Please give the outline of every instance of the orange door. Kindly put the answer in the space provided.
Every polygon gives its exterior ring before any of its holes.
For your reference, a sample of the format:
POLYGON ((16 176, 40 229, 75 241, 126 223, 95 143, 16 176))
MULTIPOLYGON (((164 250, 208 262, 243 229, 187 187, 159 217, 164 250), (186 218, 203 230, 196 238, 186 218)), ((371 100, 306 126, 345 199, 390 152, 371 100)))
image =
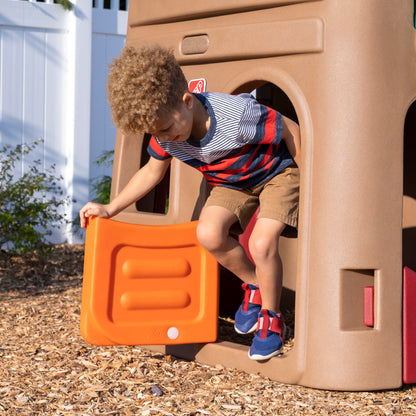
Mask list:
POLYGON ((93 218, 87 227, 81 319, 81 332, 86 341, 98 345, 159 345, 215 342, 217 334, 218 292, 218 271, 217 262, 198 242, 196 236, 196 222, 160 226, 129 224, 107 219, 93 218))

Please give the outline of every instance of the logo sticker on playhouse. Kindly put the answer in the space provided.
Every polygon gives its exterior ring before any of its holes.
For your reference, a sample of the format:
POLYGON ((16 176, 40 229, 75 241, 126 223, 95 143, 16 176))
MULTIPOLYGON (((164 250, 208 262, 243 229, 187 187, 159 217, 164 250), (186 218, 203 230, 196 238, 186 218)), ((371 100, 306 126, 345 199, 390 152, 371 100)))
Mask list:
POLYGON ((201 93, 206 91, 206 81, 204 78, 200 78, 198 79, 194 79, 189 81, 188 86, 190 92, 195 93, 201 93))

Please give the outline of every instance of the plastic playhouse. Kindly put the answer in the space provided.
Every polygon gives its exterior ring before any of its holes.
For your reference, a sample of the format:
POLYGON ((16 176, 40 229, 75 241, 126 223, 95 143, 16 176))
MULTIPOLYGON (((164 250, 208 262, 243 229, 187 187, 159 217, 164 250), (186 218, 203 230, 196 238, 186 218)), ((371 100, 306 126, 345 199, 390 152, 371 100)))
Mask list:
MULTIPOLYGON (((233 93, 257 91, 258 97, 299 123, 302 137, 301 191, 299 232, 296 238, 283 238, 281 249, 284 266, 284 286, 296 294, 294 347, 287 353, 264 362, 248 360, 246 346, 228 342, 215 342, 218 304, 218 277, 216 264, 198 244, 195 238, 195 223, 207 193, 206 185, 197 171, 174 160, 164 182, 152 193, 111 220, 94 219, 87 231, 86 256, 81 325, 84 337, 91 342, 104 345, 125 344, 154 344, 153 349, 208 364, 218 364, 264 375, 280 382, 335 390, 370 390, 395 388, 416 381, 416 272, 416 212, 416 31, 414 23, 415 0, 238 0, 183 0, 170 3, 143 0, 130 2, 127 44, 157 43, 173 48, 192 89, 233 93), (165 323, 158 309, 168 310, 171 321, 165 323)), ((149 137, 129 137, 117 133, 112 192, 115 196, 147 158, 146 149, 149 137)), ((237 286, 229 290, 229 299, 242 294, 237 286)))

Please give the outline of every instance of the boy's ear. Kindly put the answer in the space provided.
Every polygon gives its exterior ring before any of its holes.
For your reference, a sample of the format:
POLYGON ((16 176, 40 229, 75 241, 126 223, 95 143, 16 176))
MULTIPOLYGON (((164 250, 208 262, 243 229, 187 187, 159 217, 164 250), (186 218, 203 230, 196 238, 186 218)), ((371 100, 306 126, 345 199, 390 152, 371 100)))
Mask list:
POLYGON ((194 98, 192 94, 188 91, 186 92, 185 92, 182 99, 184 104, 186 105, 188 109, 191 109, 193 106, 194 98))

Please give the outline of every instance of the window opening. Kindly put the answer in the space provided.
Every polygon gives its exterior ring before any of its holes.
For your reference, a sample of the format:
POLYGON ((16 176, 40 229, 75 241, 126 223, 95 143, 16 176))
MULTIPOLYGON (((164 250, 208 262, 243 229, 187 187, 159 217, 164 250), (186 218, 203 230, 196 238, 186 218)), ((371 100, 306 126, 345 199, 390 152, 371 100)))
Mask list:
MULTIPOLYGON (((164 178, 155 188, 142 198, 136 202, 136 210, 141 212, 145 212, 163 214, 167 214, 169 206, 170 173, 170 166, 164 178)), ((151 138, 151 135, 146 133, 143 140, 141 156, 140 166, 144 166, 148 161, 150 157, 147 151, 147 148, 151 138)))
POLYGON ((406 266, 413 270, 416 270, 416 257, 414 248, 416 245, 416 166, 415 162, 416 156, 416 143, 414 139, 416 136, 416 100, 408 110, 405 121, 404 130, 403 181, 403 228, 402 233, 403 251, 402 256, 403 266, 406 266))

